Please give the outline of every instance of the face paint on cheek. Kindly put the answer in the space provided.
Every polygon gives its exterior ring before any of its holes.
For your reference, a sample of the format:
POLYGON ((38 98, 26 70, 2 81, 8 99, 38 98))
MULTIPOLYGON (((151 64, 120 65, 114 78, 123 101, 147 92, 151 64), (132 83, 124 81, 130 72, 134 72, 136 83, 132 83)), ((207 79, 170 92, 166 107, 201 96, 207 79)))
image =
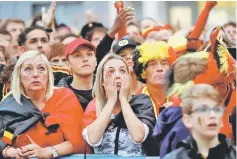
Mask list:
POLYGON ((106 72, 105 73, 105 77, 108 77, 112 74, 108 71, 106 72))
POLYGON ((198 117, 198 122, 200 126, 201 124, 201 127, 204 123, 204 119, 202 117, 198 117))

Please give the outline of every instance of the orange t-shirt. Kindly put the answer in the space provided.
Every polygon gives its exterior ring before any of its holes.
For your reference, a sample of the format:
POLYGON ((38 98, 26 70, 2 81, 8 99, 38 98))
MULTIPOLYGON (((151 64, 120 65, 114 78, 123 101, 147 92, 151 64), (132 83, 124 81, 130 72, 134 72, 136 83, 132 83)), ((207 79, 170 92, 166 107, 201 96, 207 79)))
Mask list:
POLYGON ((95 121, 97 117, 96 114, 96 99, 94 98, 93 100, 89 102, 88 106, 87 106, 85 111, 83 115, 83 120, 82 118, 83 122, 84 128, 89 125, 94 121, 95 121))
POLYGON ((83 125, 82 120, 83 110, 76 96, 70 89, 66 88, 55 88, 53 95, 50 99, 46 101, 45 106, 41 111, 43 113, 48 112, 49 116, 45 120, 45 125, 59 124, 59 127, 55 133, 51 133, 47 135, 44 133, 48 132, 48 131, 41 121, 38 122, 28 130, 24 133, 18 136, 13 146, 18 147, 25 146, 31 143, 26 135, 28 135, 35 143, 41 147, 44 147, 56 145, 68 140, 72 143, 74 149, 74 153, 84 153, 84 151, 86 144, 82 136, 82 131, 83 125))

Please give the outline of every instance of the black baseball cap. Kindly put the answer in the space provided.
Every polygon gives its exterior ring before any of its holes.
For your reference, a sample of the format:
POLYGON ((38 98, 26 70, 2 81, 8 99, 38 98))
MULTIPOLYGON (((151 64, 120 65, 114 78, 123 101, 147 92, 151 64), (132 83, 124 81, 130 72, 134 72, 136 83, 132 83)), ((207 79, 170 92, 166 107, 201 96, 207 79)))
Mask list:
POLYGON ((86 34, 92 30, 97 27, 104 27, 102 23, 94 22, 89 22, 91 23, 86 23, 88 24, 84 25, 81 31, 81 35, 84 39, 86 36, 86 34))
POLYGON ((114 53, 118 54, 120 50, 126 47, 134 47, 134 49, 137 45, 136 41, 134 40, 129 36, 126 36, 124 37, 120 40, 114 44, 113 49, 112 49, 114 53))

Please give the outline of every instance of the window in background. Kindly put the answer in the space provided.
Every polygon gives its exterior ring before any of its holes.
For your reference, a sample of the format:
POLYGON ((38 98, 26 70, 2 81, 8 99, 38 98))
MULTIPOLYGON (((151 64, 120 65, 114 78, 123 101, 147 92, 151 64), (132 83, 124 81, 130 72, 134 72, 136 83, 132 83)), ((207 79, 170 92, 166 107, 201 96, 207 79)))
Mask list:
POLYGON ((169 21, 170 19, 169 23, 175 28, 180 29, 192 26, 192 11, 190 7, 186 6, 174 6, 176 7, 171 7, 169 10, 169 21))

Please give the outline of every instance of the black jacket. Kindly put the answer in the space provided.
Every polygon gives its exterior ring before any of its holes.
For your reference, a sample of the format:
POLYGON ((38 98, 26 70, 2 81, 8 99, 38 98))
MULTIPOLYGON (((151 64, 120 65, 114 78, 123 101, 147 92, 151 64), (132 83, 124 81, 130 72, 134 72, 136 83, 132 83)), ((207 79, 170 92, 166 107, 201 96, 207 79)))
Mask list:
MULTIPOLYGON (((204 159, 200 153, 198 153, 196 142, 192 137, 188 137, 187 139, 181 142, 177 145, 177 149, 172 152, 171 153, 166 155, 163 159, 204 159)), ((225 135, 220 134, 219 137, 220 144, 213 148, 209 149, 209 154, 207 158, 208 159, 235 159, 236 157, 236 150, 232 144, 230 140, 226 139, 225 135)))
MULTIPOLYGON (((1 102, 0 107, 0 153, 6 147, 6 143, 3 142, 2 139, 5 129, 5 127, 11 128, 14 132, 13 142, 15 140, 17 135, 21 134, 28 130, 31 126, 35 124, 39 121, 44 119, 44 118, 40 111, 30 100, 23 96, 22 95, 21 101, 23 105, 18 104, 11 94, 9 95, 1 102)), ((2 152, 0 155, 0 159, 2 157, 1 156, 2 152)))
MULTIPOLYGON (((74 93, 77 97, 84 111, 85 111, 85 110, 87 106, 90 101, 89 101, 84 97, 81 95, 77 93, 75 89, 72 89, 72 87, 70 87, 71 82, 72 84, 73 77, 71 76, 67 76, 69 77, 65 77, 60 80, 57 86, 58 87, 63 87, 70 88, 74 93)), ((95 76, 93 76, 93 84, 95 80, 95 76)))
POLYGON ((104 57, 110 50, 114 39, 109 37, 107 33, 102 40, 100 42, 96 49, 97 67, 98 66, 100 62, 104 57))

